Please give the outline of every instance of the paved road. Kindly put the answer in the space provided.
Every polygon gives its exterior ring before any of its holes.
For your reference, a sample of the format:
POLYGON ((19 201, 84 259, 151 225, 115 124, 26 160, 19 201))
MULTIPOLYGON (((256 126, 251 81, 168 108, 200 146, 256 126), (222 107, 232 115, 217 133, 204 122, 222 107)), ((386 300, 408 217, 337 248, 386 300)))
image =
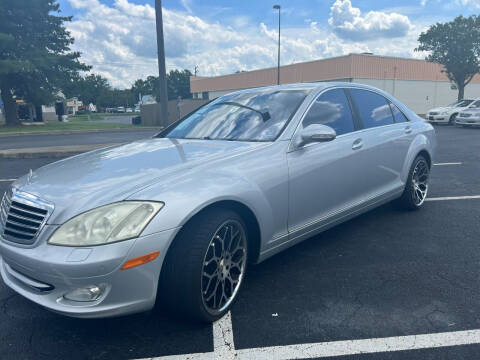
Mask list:
MULTIPOLYGON (((356 339, 364 339, 480 329, 480 227, 480 200, 428 201, 420 212, 401 212, 387 205, 363 215, 302 243, 250 269, 241 296, 232 311, 233 336, 236 349, 356 339)), ((15 294, 0 281, 0 359, 127 359, 213 351, 212 327, 188 324, 171 318, 159 309, 149 313, 115 319, 97 320, 70 319, 51 313, 15 294)), ((435 166, 432 173, 430 197, 480 195, 480 130, 445 127, 438 127, 439 147, 436 163, 462 163, 455 165, 435 166)), ((337 357, 342 360, 479 359, 480 348, 479 344, 441 348, 337 357)), ((0 161, 0 177, 15 177, 53 159, 27 159, 0 161)), ((0 195, 9 184, 0 182, 0 195)))
POLYGON ((30 135, 0 136, 0 150, 10 149, 31 148, 53 146, 61 146, 78 145, 97 144, 118 143, 135 141, 136 140, 150 137, 157 133, 159 130, 147 129, 132 130, 82 133, 62 134, 40 134, 30 135))
POLYGON ((137 116, 140 114, 135 114, 133 115, 128 115, 122 116, 118 115, 114 116, 110 116, 104 117, 106 118, 100 121, 102 122, 113 123, 132 124, 132 117, 137 116))

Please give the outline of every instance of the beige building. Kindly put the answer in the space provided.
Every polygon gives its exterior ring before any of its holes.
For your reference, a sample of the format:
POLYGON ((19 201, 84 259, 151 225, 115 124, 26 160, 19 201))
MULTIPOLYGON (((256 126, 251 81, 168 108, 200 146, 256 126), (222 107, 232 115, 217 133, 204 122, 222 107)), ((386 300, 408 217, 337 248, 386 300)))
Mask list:
MULTIPOLYGON (((449 104, 456 101, 458 92, 455 86, 451 83, 443 72, 441 65, 417 59, 382 56, 367 54, 352 54, 348 55, 283 66, 279 69, 281 84, 303 82, 338 81, 354 82, 373 86, 388 92, 403 102, 418 114, 424 114, 432 108, 449 104)), ((273 85, 277 80, 277 68, 272 68, 264 69, 213 77, 190 77, 190 88, 194 99, 213 99, 233 91, 241 89, 273 85)), ((475 98, 480 97, 480 76, 477 74, 465 90, 465 98, 475 98)))

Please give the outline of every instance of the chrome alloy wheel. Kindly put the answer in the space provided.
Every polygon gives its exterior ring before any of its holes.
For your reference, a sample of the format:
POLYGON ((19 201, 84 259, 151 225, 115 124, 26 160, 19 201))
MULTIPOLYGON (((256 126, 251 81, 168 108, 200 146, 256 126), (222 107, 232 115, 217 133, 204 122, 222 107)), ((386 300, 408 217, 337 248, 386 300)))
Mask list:
POLYGON ((428 188, 429 168, 427 163, 424 159, 420 159, 417 163, 414 169, 412 177, 412 181, 413 193, 412 193, 414 204, 418 207, 422 205, 425 200, 427 196, 428 188))
POLYGON ((217 315, 227 309, 234 299, 239 289, 244 276, 246 266, 247 254, 247 244, 245 232, 243 227, 238 221, 232 220, 228 220, 218 227, 210 241, 204 259, 202 271, 201 281, 202 301, 207 311, 212 315, 217 315))

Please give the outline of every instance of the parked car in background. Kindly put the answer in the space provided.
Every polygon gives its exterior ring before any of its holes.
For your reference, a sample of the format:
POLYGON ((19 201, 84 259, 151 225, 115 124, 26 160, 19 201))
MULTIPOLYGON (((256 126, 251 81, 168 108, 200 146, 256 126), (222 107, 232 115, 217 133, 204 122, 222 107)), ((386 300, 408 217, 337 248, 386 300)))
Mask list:
POLYGON ((121 106, 120 106, 116 108, 116 112, 119 113, 124 113, 126 112, 125 107, 121 106))
POLYGON ((427 121, 433 123, 439 123, 455 125, 455 119, 461 111, 468 109, 469 107, 475 100, 465 99, 449 105, 445 107, 440 107, 432 109, 427 113, 426 118, 427 121))
POLYGON ((127 108, 126 109, 126 113, 133 113, 133 109, 129 107, 127 108))
POLYGON ((364 85, 322 82, 276 86, 238 91, 218 98, 168 127, 153 138, 89 152, 45 166, 15 181, 2 200, 0 208, 0 272, 5 283, 20 294, 53 311, 75 317, 101 317, 122 315, 151 309, 158 297, 180 314, 202 321, 216 321, 228 311, 236 299, 246 274, 248 263, 258 263, 291 246, 333 226, 390 201, 407 210, 422 208, 428 192, 430 171, 436 146, 435 129, 398 100, 383 91, 364 85))
POLYGON ((480 100, 476 100, 466 109, 460 112, 456 118, 455 122, 457 125, 461 125, 465 127, 470 126, 480 126, 480 100))

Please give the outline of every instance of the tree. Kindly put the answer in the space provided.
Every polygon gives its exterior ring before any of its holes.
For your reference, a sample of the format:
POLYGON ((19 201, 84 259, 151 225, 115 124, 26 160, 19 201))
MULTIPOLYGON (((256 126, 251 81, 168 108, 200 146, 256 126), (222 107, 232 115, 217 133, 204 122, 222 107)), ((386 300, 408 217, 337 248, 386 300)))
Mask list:
POLYGON ((193 74, 188 70, 179 70, 175 69, 170 71, 167 75, 167 80, 168 98, 172 100, 181 97, 182 99, 191 98, 190 87, 190 77, 193 74))
MULTIPOLYGON (((176 100, 179 96, 183 99, 191 98, 190 87, 190 77, 193 74, 188 70, 179 70, 175 69, 170 71, 167 75, 167 80, 168 100, 176 100)), ((152 76, 148 76, 146 80, 141 79, 137 79, 132 86, 131 90, 138 100, 139 95, 154 95, 158 101, 159 95, 159 82, 158 77, 152 76)))
POLYGON ((444 66, 444 70, 449 80, 455 83, 458 89, 458 100, 463 99, 465 87, 480 70, 479 58, 480 54, 480 17, 474 15, 469 17, 458 16, 453 21, 445 23, 437 23, 431 26, 426 32, 422 32, 418 39, 420 44, 414 51, 427 51, 431 53, 426 57, 427 61, 438 63, 444 66))
POLYGON ((84 77, 79 76, 71 79, 62 85, 62 91, 67 98, 76 97, 80 100, 86 105, 92 103, 96 105, 98 100, 100 96, 106 92, 111 91, 111 87, 107 79, 97 74, 90 74, 84 77))
POLYGON ((79 61, 80 53, 70 51, 70 46, 74 40, 64 26, 64 21, 71 21, 71 17, 55 16, 59 11, 59 6, 55 0, 0 0, 0 89, 5 108, 6 125, 15 125, 19 123, 16 107, 15 97, 22 97, 27 101, 32 102, 37 108, 43 103, 51 103, 60 89, 60 85, 65 83, 67 79, 77 77, 79 71, 85 71, 91 68, 79 61))
POLYGON ((133 85, 131 89, 136 99, 138 100, 140 95, 144 96, 145 95, 153 95, 157 96, 158 92, 158 77, 152 76, 148 76, 146 80, 140 79, 136 80, 133 85))

